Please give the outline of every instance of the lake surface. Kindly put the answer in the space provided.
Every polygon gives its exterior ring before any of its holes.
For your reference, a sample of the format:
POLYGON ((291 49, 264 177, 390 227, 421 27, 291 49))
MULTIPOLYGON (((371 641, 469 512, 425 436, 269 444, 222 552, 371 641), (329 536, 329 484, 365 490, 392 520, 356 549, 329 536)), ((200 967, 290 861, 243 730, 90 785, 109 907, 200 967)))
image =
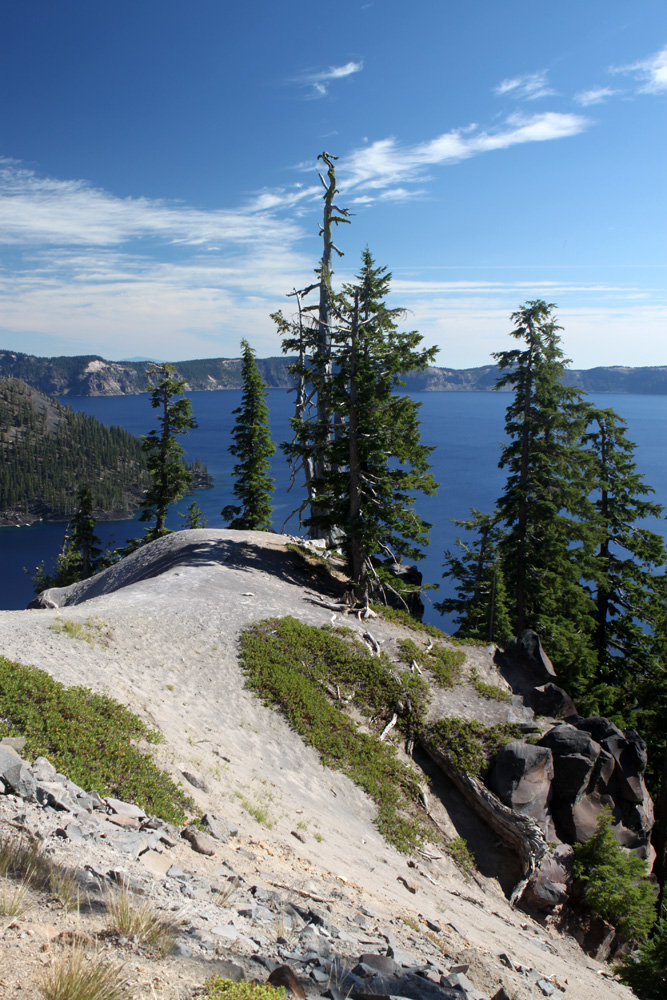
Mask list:
MULTIPOLYGON (((436 498, 418 497, 417 510, 433 525, 430 545, 420 567, 426 583, 444 584, 430 595, 438 601, 449 591, 441 577, 444 550, 453 546, 459 530, 450 520, 466 518, 470 507, 491 512, 504 485, 505 475, 497 466, 504 432, 504 414, 510 396, 491 392, 433 392, 412 394, 421 405, 422 439, 425 444, 438 446, 432 456, 433 474, 440 487, 436 498)), ((226 504, 234 502, 232 472, 234 459, 227 453, 235 420, 232 411, 240 405, 241 390, 189 393, 199 428, 180 439, 186 449, 188 458, 201 458, 215 478, 214 488, 196 492, 196 499, 208 518, 208 527, 226 527, 219 513, 226 504)), ((654 487, 657 501, 667 505, 667 396, 611 394, 590 394, 589 400, 600 408, 612 408, 628 422, 628 437, 637 444, 635 460, 647 483, 654 487)), ((43 559, 50 569, 60 549, 65 525, 61 523, 42 523, 22 528, 0 528, 0 609, 23 609, 34 595, 30 577, 22 571, 25 566, 31 573, 43 559)), ((137 396, 64 398, 60 401, 91 415, 107 425, 119 425, 136 435, 147 434, 156 424, 156 412, 151 408, 148 395, 137 396)), ((289 472, 279 448, 273 458, 272 474, 276 482, 273 525, 279 531, 304 494, 294 490, 288 494, 289 472)), ((290 437, 289 423, 294 396, 278 388, 268 393, 272 437, 277 443, 290 437)), ((143 532, 144 526, 128 520, 100 524, 97 531, 105 546, 112 538, 116 545, 143 532)), ((176 530, 183 527, 182 513, 193 498, 185 498, 168 513, 167 526, 176 530)), ((425 620, 448 630, 451 622, 434 611, 427 596, 425 620)), ((293 516, 284 530, 299 535, 298 519, 293 516)), ((667 523, 661 520, 649 526, 665 535, 667 523)))

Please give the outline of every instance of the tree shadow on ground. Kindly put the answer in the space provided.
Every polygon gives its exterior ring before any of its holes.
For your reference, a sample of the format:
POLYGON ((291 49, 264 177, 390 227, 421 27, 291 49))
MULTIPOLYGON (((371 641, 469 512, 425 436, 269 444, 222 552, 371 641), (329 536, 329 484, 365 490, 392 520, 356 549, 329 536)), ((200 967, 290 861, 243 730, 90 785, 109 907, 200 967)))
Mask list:
POLYGON ((150 580, 179 567, 190 568, 220 565, 250 573, 266 573, 280 581, 302 587, 309 587, 326 597, 342 600, 347 584, 335 577, 316 555, 310 555, 276 542, 274 534, 266 533, 266 543, 257 538, 258 532, 245 533, 238 531, 230 533, 237 537, 214 538, 207 532, 190 531, 176 532, 141 547, 124 559, 91 578, 65 588, 54 588, 44 592, 46 600, 53 603, 41 605, 63 607, 77 604, 131 585, 150 580))

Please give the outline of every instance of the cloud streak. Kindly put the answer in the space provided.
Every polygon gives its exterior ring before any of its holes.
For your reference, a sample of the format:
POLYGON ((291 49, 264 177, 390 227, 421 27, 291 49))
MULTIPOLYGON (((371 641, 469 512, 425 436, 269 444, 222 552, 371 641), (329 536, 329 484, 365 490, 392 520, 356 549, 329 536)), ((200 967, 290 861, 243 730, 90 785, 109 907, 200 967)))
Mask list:
POLYGON ((619 92, 608 87, 597 87, 581 92, 575 95, 574 100, 580 105, 584 107, 603 103, 611 97, 619 92))
POLYGON ((583 132, 590 124, 589 119, 578 115, 551 112, 531 116, 511 115, 495 131, 476 128, 453 130, 426 142, 404 147, 394 138, 382 139, 358 149, 340 161, 341 188, 351 189, 364 188, 368 190, 399 189, 405 184, 424 180, 428 170, 435 166, 451 164, 488 152, 509 148, 516 145, 566 138, 583 132))
POLYGON ((326 70, 305 74, 298 81, 312 88, 308 96, 312 98, 320 98, 326 96, 331 82, 346 78, 360 72, 363 68, 363 61, 350 61, 345 64, 340 66, 331 66, 326 70))
POLYGON ((644 60, 625 66, 612 68, 611 72, 618 74, 624 74, 631 75, 641 83, 638 93, 659 94, 667 92, 667 45, 655 54, 644 60))
POLYGON ((227 244, 264 244, 279 238, 297 238, 297 229, 289 226, 286 234, 284 221, 278 223, 271 211, 286 202, 292 204, 309 195, 304 188, 287 194, 278 192, 264 202, 261 196, 246 209, 201 211, 185 205, 147 198, 120 198, 78 180, 61 180, 42 177, 10 160, 0 160, 0 206, 4 223, 0 230, 0 242, 12 243, 37 242, 50 244, 113 245, 136 239, 154 238, 167 243, 197 246, 220 242, 227 244))
POLYGON ((532 101, 557 94, 548 84, 546 71, 541 71, 536 73, 524 75, 504 80, 493 89, 496 96, 509 96, 517 100, 532 101))

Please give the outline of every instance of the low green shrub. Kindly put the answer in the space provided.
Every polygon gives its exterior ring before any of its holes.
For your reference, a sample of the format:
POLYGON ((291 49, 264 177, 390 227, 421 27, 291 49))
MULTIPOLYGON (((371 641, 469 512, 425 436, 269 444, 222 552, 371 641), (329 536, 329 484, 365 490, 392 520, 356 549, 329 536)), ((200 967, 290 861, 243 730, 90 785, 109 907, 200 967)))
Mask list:
POLYGON ((643 1000, 664 1000, 667 996, 667 917, 663 917, 659 922, 652 937, 640 945, 636 955, 627 955, 622 957, 616 969, 622 982, 631 988, 643 1000))
POLYGON ((403 609, 397 609, 375 602, 369 602, 370 608, 387 621, 393 623, 404 626, 413 630, 425 633, 435 638, 450 639, 446 633, 434 626, 423 622, 416 618, 407 611, 403 609))
POLYGON ((503 689, 496 685, 488 684, 481 679, 477 671, 474 668, 471 674, 471 684, 481 696, 490 700, 496 700, 506 702, 511 701, 511 694, 507 690, 503 689))
POLYGON ((203 1000, 285 1000, 285 988, 281 986, 273 986, 267 982, 263 984, 245 981, 235 982, 217 975, 206 981, 203 986, 207 991, 204 995, 203 1000))
POLYGON ((26 738, 25 753, 29 758, 45 755, 56 768, 78 784, 103 796, 110 795, 136 803, 146 811, 178 825, 185 819, 184 809, 194 804, 169 775, 159 769, 150 755, 134 744, 140 739, 157 745, 164 738, 125 707, 107 696, 94 693, 86 687, 66 687, 39 669, 10 661, 0 656, 0 737, 20 735, 26 738))
POLYGON ((454 770, 475 777, 483 777, 488 770, 494 756, 503 746, 523 735, 520 726, 513 724, 501 724, 488 727, 475 720, 452 717, 441 719, 429 728, 426 738, 440 751, 454 770))
POLYGON ((420 787, 413 771, 399 760, 393 747, 362 731, 348 715, 330 701, 326 688, 337 687, 351 697, 353 702, 367 714, 388 716, 401 703, 404 709, 403 726, 415 726, 426 700, 427 686, 421 678, 407 671, 398 677, 389 661, 383 655, 372 657, 362 642, 339 635, 331 628, 320 629, 287 617, 257 622, 244 633, 241 640, 241 659, 248 686, 259 694, 267 704, 278 706, 304 741, 316 749, 325 765, 342 771, 365 790, 378 805, 377 826, 386 838, 400 850, 409 851, 424 841, 427 831, 419 816, 420 787))
POLYGON ((475 858, 468 847, 466 840, 462 837, 457 837, 446 843, 445 848, 447 852, 467 876, 473 875, 476 870, 476 863, 475 858))
POLYGON ((643 941, 648 935, 656 919, 656 903, 655 892, 647 877, 647 867, 646 862, 623 850, 619 845, 612 830, 612 817, 609 809, 604 809, 600 816, 594 834, 582 844, 575 845, 574 876, 584 884, 583 899, 585 905, 590 911, 611 923, 620 935, 631 941, 643 941))
POLYGON ((398 639, 397 644, 403 660, 409 664, 413 659, 420 667, 430 670, 441 687, 452 687, 459 681, 461 674, 461 667, 465 660, 465 654, 460 650, 454 650, 440 644, 434 644, 428 652, 408 638, 398 639))

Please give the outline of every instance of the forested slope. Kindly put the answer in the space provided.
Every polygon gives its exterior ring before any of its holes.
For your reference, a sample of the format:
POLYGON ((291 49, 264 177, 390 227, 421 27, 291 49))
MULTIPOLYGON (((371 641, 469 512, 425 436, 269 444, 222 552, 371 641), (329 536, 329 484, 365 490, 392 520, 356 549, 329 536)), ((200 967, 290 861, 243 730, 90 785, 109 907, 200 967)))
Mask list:
POLYGON ((84 485, 90 488, 98 517, 126 517, 137 506, 148 481, 145 457, 140 440, 119 427, 106 428, 95 419, 62 406, 19 380, 0 377, 0 523, 9 524, 25 523, 37 519, 63 519, 71 515, 78 490, 84 485))

